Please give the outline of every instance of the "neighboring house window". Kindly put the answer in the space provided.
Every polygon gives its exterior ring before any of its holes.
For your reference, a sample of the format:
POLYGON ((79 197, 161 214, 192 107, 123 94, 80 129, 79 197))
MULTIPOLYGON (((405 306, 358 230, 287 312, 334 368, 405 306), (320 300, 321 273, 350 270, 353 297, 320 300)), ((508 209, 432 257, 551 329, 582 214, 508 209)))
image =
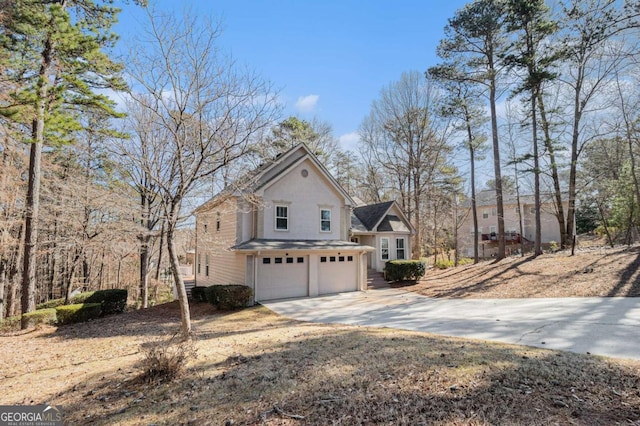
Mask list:
POLYGON ((284 231, 288 231, 288 206, 276 206, 276 214, 275 218, 276 224, 276 230, 284 231))
POLYGON ((331 232, 331 210, 325 209, 321 209, 320 212, 321 232, 331 232))
POLYGON ((536 212, 535 207, 531 207, 533 208, 530 208, 530 214, 535 215, 536 212))
POLYGON ((205 255, 205 276, 209 276, 209 254, 205 255))
POLYGON ((197 263, 197 274, 201 274, 201 255, 202 254, 198 253, 197 258, 198 258, 197 263))
POLYGON ((207 233, 207 224, 204 224, 204 233, 207 233))
POLYGON ((496 216, 497 214, 497 210, 496 208, 492 208, 491 213, 492 216, 496 216))
POLYGON ((515 208, 515 212, 516 214, 520 213, 520 208, 518 207, 515 208))
POLYGON ((384 260, 389 260, 389 239, 387 238, 382 238, 381 241, 381 259, 384 260))
POLYGON ((496 232, 496 228, 495 226, 491 226, 490 228, 490 232, 491 234, 495 234, 496 232))
POLYGON ((396 240, 396 258, 401 260, 405 259, 405 242, 404 238, 399 238, 397 239, 396 240))
POLYGON ((220 214, 221 213, 217 212, 216 217, 216 231, 220 231, 220 214))
POLYGON ((359 242, 359 237, 353 237, 349 240, 354 243, 359 243, 360 241, 359 242))
POLYGON ((483 213, 483 219, 488 219, 489 215, 489 211, 488 210, 484 210, 483 213))

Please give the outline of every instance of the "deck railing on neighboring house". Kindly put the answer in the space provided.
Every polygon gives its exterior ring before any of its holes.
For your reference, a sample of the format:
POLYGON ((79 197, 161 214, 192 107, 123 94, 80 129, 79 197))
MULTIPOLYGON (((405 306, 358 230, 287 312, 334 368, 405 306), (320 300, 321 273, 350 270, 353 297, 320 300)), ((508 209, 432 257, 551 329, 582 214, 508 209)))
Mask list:
MULTIPOLYGON (((509 243, 520 243, 521 241, 521 236, 519 233, 513 232, 506 232, 505 235, 505 241, 509 243)), ((493 232, 492 233, 486 234, 481 234, 481 240, 484 241, 496 241, 497 243, 498 238, 497 233, 493 232)))

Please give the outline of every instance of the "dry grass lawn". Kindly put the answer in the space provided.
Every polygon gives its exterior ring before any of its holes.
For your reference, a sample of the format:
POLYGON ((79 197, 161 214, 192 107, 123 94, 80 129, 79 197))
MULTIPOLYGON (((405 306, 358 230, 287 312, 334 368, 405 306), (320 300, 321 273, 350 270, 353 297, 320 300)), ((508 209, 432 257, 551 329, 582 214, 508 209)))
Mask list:
POLYGON ((542 297, 640 297, 640 247, 636 246, 629 248, 590 247, 577 251, 575 257, 564 251, 552 254, 544 254, 533 260, 529 257, 510 257, 499 262, 485 261, 475 265, 468 265, 442 270, 430 269, 419 283, 412 285, 397 285, 430 297, 476 298, 519 298, 542 297))
POLYGON ((169 304, 86 323, 2 336, 0 356, 0 404, 30 404, 48 402, 63 407, 68 424, 139 425, 167 424, 216 425, 458 425, 508 424, 512 425, 565 424, 587 425, 640 424, 640 362, 608 359, 598 357, 394 330, 303 323, 284 319, 261 307, 223 314, 203 303, 192 306, 198 356, 183 376, 171 383, 146 383, 139 379, 142 346, 169 336, 179 327, 177 304, 169 304))

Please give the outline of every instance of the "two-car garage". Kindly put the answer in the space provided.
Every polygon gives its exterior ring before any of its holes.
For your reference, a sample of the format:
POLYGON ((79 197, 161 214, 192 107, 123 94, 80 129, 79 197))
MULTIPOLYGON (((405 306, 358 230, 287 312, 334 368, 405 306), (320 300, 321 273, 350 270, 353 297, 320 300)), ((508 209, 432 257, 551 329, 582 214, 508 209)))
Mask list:
POLYGON ((361 263, 365 258, 357 252, 324 252, 319 254, 312 254, 292 255, 288 253, 278 253, 253 257, 256 262, 254 284, 256 301, 311 296, 359 290, 362 271, 361 263))

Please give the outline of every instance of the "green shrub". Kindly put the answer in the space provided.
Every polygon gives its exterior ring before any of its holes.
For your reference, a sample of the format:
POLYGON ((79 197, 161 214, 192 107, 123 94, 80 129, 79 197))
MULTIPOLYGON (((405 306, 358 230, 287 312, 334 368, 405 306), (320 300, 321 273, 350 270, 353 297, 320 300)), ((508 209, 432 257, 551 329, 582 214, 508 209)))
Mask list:
MULTIPOLYGON (((54 308, 64 305, 64 298, 60 298, 56 299, 52 299, 46 302, 41 303, 36 306, 37 310, 43 309, 54 308)), ((70 304, 76 304, 85 303, 86 299, 90 297, 96 292, 91 291, 89 292, 83 292, 74 296, 70 300, 70 304)))
POLYGON ((391 281, 415 281, 424 276, 426 269, 426 265, 423 261, 417 260, 394 260, 386 262, 384 271, 386 280, 391 281))
POLYGON ((55 309, 58 323, 61 324, 67 324, 81 322, 100 317, 101 311, 101 303, 85 303, 83 304, 76 304, 59 306, 55 309))
POLYGON ((450 268, 455 266, 454 260, 440 259, 433 264, 434 268, 439 269, 445 269, 450 268))
POLYGON ((55 324, 57 316, 56 308, 45 308, 47 309, 42 309, 23 314, 21 320, 22 328, 29 328, 34 327, 40 324, 55 324))
POLYGON ((36 309, 39 310, 46 309, 55 308, 64 304, 64 298, 59 298, 57 299, 52 299, 46 302, 41 303, 36 305, 36 309))
POLYGON ((99 290, 94 292, 89 296, 84 299, 84 303, 100 303, 102 307, 102 315, 106 315, 125 312, 128 295, 128 291, 125 289, 109 289, 107 290, 99 290))
POLYGON ((244 285, 234 284, 228 285, 214 285, 205 288, 204 292, 208 302, 222 310, 228 310, 246 307, 250 302, 253 295, 253 291, 251 288, 244 285))
POLYGON ((196 286, 191 289, 191 298, 196 301, 202 302, 206 302, 207 300, 205 293, 205 291, 206 287, 202 286, 196 286))
POLYGON ((19 331, 21 324, 21 318, 18 314, 18 316, 14 316, 5 318, 4 320, 0 321, 0 332, 4 333, 6 332, 19 331))

